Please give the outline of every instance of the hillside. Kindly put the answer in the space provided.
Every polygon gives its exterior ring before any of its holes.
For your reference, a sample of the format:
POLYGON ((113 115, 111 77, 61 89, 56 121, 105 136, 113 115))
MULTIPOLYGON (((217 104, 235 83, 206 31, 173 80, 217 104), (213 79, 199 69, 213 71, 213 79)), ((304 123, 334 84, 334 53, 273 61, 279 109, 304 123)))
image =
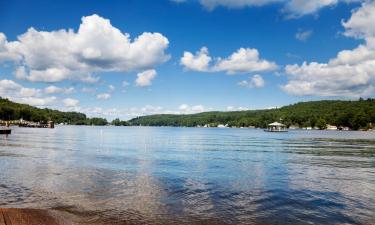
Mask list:
POLYGON ((18 120, 21 118, 25 120, 36 122, 44 122, 51 119, 56 123, 64 123, 76 125, 107 125, 107 120, 100 118, 87 118, 85 114, 76 112, 62 112, 57 110, 47 109, 48 108, 42 109, 25 104, 21 104, 13 102, 7 99, 0 98, 0 120, 18 120))
MULTIPOLYGON (((320 101, 302 102, 282 107, 277 109, 257 110, 222 112, 217 111, 194 114, 178 115, 167 114, 146 116, 138 117, 127 121, 114 120, 112 124, 118 126, 122 125, 165 126, 185 126, 189 127, 206 125, 215 126, 219 124, 228 124, 229 126, 242 127, 254 126, 255 127, 265 127, 269 123, 277 121, 281 118, 284 124, 288 126, 313 127, 325 128, 326 124, 335 125, 339 127, 348 127, 353 130, 374 128, 375 122, 375 99, 360 100, 356 101, 350 101, 328 100, 320 101)), ((15 120, 22 119, 37 122, 51 119, 57 123, 65 123, 75 125, 108 125, 107 120, 102 118, 87 118, 86 114, 75 112, 63 112, 46 108, 42 109, 25 104, 21 104, 0 98, 0 120, 15 120)))
POLYGON ((361 99, 357 101, 347 101, 331 100, 304 102, 286 106, 276 109, 227 112, 207 112, 195 114, 183 115, 155 115, 139 117, 130 120, 129 123, 133 125, 156 126, 189 126, 187 127, 209 124, 216 127, 219 124, 228 124, 229 126, 244 127, 252 126, 259 127, 265 127, 270 122, 277 121, 281 118, 285 124, 289 126, 293 125, 301 127, 318 127, 322 129, 328 124, 335 125, 339 127, 348 127, 355 130, 372 128, 375 123, 375 99, 369 99, 365 100, 361 99))

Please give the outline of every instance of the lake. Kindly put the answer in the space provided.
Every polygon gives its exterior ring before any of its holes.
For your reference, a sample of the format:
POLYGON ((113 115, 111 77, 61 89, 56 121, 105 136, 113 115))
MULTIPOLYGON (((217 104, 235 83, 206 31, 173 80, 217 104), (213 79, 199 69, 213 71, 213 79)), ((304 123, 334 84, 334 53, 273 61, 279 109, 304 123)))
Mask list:
POLYGON ((77 220, 115 224, 129 223, 142 224, 358 224, 375 224, 375 132, 347 131, 312 131, 292 130, 286 133, 270 133, 256 129, 186 128, 58 126, 54 129, 14 128, 8 137, 0 136, 0 207, 10 207, 54 209, 70 214, 77 220))

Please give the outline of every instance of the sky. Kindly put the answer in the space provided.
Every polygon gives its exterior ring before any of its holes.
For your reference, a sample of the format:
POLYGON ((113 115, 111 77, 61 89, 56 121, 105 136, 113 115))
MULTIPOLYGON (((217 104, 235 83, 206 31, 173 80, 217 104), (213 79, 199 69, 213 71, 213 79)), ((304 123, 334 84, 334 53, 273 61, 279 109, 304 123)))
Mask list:
POLYGON ((91 117, 96 116, 108 118, 130 119, 137 116, 164 113, 182 114, 216 110, 225 111, 272 108, 304 101, 327 99, 353 99, 375 97, 375 1, 357 0, 155 0, 112 1, 96 0, 39 1, 1 0, 0 8, 0 96, 14 101, 39 107, 82 112, 91 117))

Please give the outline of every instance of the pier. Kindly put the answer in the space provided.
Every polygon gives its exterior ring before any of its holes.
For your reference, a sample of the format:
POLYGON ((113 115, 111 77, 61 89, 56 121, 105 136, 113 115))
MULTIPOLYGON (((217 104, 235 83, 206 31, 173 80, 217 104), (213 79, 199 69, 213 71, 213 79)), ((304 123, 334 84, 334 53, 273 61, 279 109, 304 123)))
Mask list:
POLYGON ((15 126, 23 127, 38 128, 49 128, 53 129, 54 127, 54 122, 51 120, 47 121, 46 123, 44 122, 36 122, 28 121, 21 119, 19 120, 10 120, 6 121, 0 120, 0 126, 3 126, 8 127, 12 125, 15 126))

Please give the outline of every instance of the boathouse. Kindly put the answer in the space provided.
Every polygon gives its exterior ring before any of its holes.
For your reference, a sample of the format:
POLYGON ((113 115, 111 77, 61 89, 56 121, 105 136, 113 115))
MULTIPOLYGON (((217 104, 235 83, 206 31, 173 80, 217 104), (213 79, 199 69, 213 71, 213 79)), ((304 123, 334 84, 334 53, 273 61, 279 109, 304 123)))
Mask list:
POLYGON ((266 130, 264 131, 271 132, 287 132, 287 130, 286 125, 283 124, 278 122, 274 122, 270 124, 269 123, 266 130))

